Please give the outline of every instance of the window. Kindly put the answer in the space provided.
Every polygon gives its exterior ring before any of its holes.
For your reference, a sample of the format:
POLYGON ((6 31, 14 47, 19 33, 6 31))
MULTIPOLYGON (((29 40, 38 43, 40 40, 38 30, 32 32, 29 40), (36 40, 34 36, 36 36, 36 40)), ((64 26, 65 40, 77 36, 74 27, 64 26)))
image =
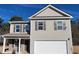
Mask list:
POLYGON ((45 26, 46 26, 44 21, 36 21, 35 25, 35 29, 38 30, 45 30, 46 29, 45 26))
POLYGON ((38 30, 43 30, 44 29, 44 25, 43 22, 38 22, 38 30))
POLYGON ((57 26, 58 30, 62 30, 63 28, 63 26, 62 21, 58 21, 57 24, 57 26))
POLYGON ((29 32, 30 31, 29 27, 30 28, 28 24, 25 24, 23 30, 23 32, 29 32))
POLYGON ((20 26, 21 25, 17 24, 15 26, 15 32, 20 32, 20 26))
POLYGON ((65 30, 66 29, 66 25, 64 21, 55 21, 55 25, 54 23, 55 30, 65 30))

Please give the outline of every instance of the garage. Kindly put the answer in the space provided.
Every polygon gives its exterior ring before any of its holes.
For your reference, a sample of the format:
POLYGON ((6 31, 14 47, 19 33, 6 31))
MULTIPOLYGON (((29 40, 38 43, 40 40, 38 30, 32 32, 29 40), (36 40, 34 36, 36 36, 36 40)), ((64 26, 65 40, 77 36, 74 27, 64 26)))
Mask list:
POLYGON ((67 41, 34 41, 34 53, 37 54, 67 54, 67 41))

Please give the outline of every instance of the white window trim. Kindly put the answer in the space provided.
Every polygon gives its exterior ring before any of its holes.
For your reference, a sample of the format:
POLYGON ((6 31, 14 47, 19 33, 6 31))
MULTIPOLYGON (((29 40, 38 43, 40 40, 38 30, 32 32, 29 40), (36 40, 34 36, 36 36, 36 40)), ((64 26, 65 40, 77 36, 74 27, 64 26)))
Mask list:
MULTIPOLYGON (((37 21, 37 30, 40 31, 44 31, 44 22, 46 21, 44 21, 40 20, 42 21, 37 21), (43 29, 41 30, 39 30, 39 22, 43 22, 43 29)), ((40 26, 41 26, 41 25, 40 24, 40 26)), ((46 25, 45 24, 45 26, 46 26, 46 25)))
POLYGON ((24 31, 24 26, 27 26, 29 24, 23 24, 23 32, 26 33, 26 31, 24 31))
POLYGON ((57 21, 57 30, 63 30, 63 23, 61 20, 60 22, 62 22, 61 25, 58 24, 59 21, 57 21), (62 29, 59 29, 58 26, 61 26, 62 26, 62 29))
POLYGON ((66 22, 62 20, 57 20, 59 21, 55 21, 56 23, 56 28, 58 31, 64 30, 64 25, 63 24, 66 22), (58 28, 59 24, 57 23, 60 21, 62 22, 62 29, 60 30, 58 28))
POLYGON ((15 33, 19 33, 21 32, 21 24, 15 24, 15 33), (20 27, 20 31, 18 32, 16 30, 16 25, 19 25, 20 27))

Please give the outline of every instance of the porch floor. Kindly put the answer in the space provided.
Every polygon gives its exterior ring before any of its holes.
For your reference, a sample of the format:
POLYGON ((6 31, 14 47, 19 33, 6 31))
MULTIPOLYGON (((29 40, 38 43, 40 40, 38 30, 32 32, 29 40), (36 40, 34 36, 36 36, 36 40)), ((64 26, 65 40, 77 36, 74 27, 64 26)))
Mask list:
MULTIPOLYGON (((8 50, 4 53, 2 53, 3 47, 1 44, 0 49, 0 54, 12 54, 12 51, 8 50)), ((31 54, 26 51, 23 51, 21 50, 20 54, 31 54)), ((7 45, 5 49, 9 48, 8 47, 7 45)), ((19 54, 18 52, 17 54, 19 54)))

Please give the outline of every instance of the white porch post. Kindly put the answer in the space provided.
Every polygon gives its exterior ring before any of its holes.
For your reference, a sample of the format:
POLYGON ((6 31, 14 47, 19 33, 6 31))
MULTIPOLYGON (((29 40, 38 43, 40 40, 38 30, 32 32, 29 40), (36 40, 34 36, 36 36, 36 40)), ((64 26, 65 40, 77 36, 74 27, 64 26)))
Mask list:
POLYGON ((6 38, 4 38, 3 43, 3 54, 5 52, 5 48, 6 42, 6 38))
POLYGON ((20 54, 21 44, 21 38, 19 38, 19 52, 20 54))

